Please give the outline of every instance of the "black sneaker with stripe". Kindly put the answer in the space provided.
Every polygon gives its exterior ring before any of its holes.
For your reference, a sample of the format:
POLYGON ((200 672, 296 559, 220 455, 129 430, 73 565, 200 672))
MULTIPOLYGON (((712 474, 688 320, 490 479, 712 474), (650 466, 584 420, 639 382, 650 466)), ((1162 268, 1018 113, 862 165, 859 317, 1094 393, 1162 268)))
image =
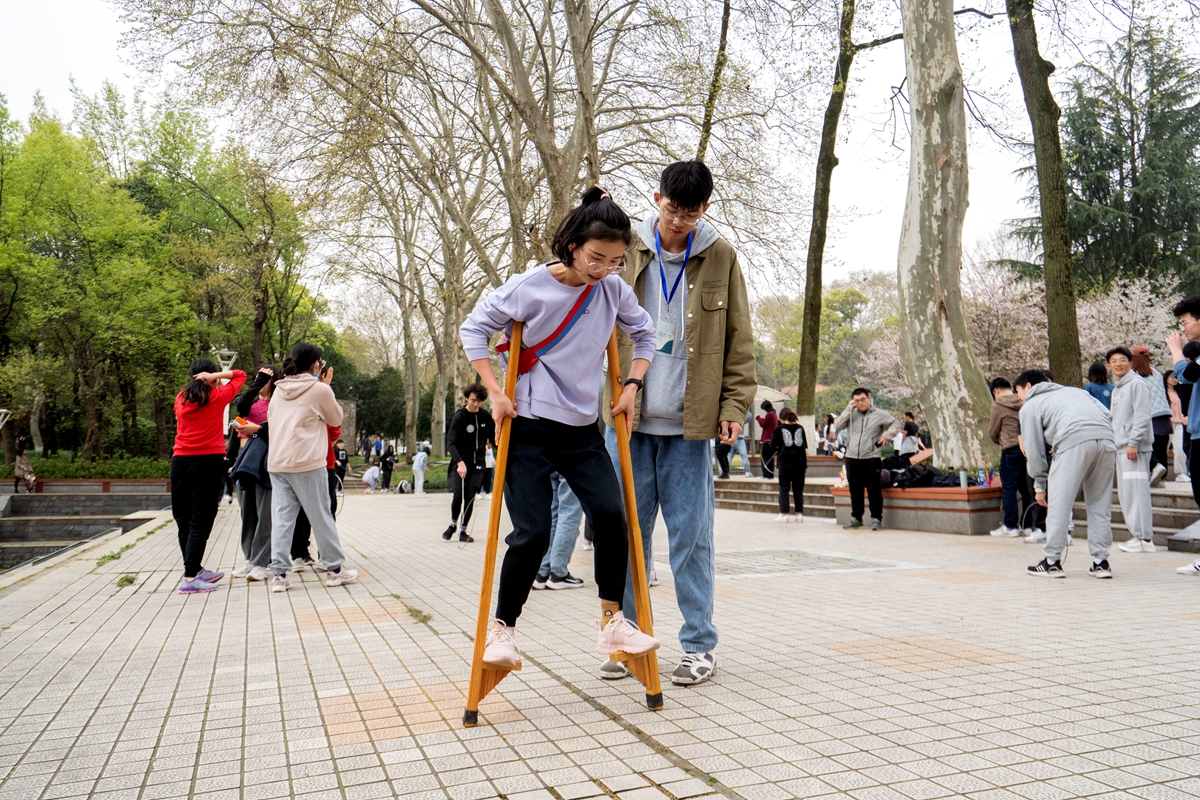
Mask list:
POLYGON ((1065 572, 1062 567, 1061 561, 1051 562, 1045 558, 1036 565, 1027 568, 1028 574, 1036 576, 1054 578, 1065 578, 1065 572))
POLYGON ((1107 559, 1103 559, 1098 563, 1094 563, 1089 570, 1089 574, 1096 578, 1105 579, 1112 579, 1112 572, 1107 559))

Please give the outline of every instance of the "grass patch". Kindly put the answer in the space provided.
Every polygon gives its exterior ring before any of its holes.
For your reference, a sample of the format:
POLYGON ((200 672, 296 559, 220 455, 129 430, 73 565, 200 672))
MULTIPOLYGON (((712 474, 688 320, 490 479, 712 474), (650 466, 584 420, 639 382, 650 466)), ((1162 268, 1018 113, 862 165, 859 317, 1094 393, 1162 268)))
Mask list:
POLYGON ((97 559, 97 567, 102 566, 113 561, 120 559, 123 553, 135 546, 136 542, 127 544, 118 550, 106 554, 97 559))
POLYGON ((118 589, 124 588, 134 584, 136 581, 136 574, 124 574, 116 582, 118 589))
POLYGON ((411 618, 420 623, 428 623, 432 618, 432 616, 420 609, 414 606, 406 604, 406 608, 411 618))
MULTIPOLYGON (((95 462, 79 460, 73 452, 62 451, 54 455, 43 456, 35 452, 29 455, 31 466, 37 478, 114 479, 131 479, 168 478, 170 474, 170 461, 143 457, 103 457, 95 462)), ((0 479, 13 477, 14 466, 0 464, 0 479)))

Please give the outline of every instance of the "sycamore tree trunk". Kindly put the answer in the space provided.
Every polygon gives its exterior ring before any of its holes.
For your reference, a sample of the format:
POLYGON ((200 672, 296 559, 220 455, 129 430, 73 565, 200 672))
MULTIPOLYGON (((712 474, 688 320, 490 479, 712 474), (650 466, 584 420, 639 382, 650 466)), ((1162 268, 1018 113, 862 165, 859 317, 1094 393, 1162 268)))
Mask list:
POLYGON ((1048 320, 1049 365, 1057 381, 1063 385, 1080 386, 1083 380, 1072 268, 1066 185, 1059 129, 1060 110, 1050 89, 1049 77, 1056 67, 1040 55, 1032 0, 1006 0, 1017 72, 1021 82, 1025 104, 1032 127, 1041 212, 1046 312, 1048 320))
MULTIPOLYGON (((812 218, 807 256, 805 290, 797 394, 797 412, 806 430, 812 430, 815 422, 815 387, 818 369, 823 286, 823 256, 827 233, 832 174, 838 163, 835 148, 849 73, 856 51, 852 39, 855 11, 855 0, 843 0, 839 28, 839 49, 830 97, 824 116, 815 179, 812 218)), ((810 443, 810 452, 815 452, 815 437, 810 443)))
POLYGON ((985 438, 990 404, 985 380, 970 348, 961 292, 962 227, 968 202, 967 153, 963 77, 955 40, 954 14, 951 0, 901 0, 907 75, 911 96, 910 174, 898 256, 901 327, 900 345, 902 364, 928 421, 938 466, 969 467, 990 465, 995 459, 994 447, 985 438))
POLYGON ((711 136, 714 114, 722 86, 722 74, 728 60, 727 50, 729 25, 731 16, 731 0, 724 0, 719 38, 718 49, 715 59, 713 72, 705 105, 696 157, 697 161, 704 162, 711 136))

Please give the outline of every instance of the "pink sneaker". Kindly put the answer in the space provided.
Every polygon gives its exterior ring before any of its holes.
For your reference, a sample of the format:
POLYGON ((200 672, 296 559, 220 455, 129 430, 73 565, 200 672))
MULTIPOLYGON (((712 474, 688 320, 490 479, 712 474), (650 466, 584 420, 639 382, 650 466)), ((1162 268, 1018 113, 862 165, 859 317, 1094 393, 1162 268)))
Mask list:
POLYGON ((488 635, 483 656, 483 662, 494 667, 507 668, 513 668, 520 664, 520 656, 515 644, 515 628, 506 626, 501 620, 495 620, 493 627, 488 635))
POLYGON ((611 654, 617 652, 623 652, 631 654, 639 654, 657 650, 661 645, 656 639, 640 631, 636 624, 624 617, 623 612, 617 612, 605 625, 602 621, 598 637, 597 652, 601 654, 611 654))

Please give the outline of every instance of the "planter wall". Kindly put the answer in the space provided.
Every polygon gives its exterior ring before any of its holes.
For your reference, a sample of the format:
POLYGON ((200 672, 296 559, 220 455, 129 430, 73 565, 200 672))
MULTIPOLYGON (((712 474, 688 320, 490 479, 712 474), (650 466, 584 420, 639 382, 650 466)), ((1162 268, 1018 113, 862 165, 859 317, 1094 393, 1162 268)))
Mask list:
MULTIPOLYGON (((1001 487, 973 487, 969 488, 924 488, 904 489, 888 488, 883 490, 884 508, 882 523, 885 529, 909 530, 970 535, 985 535, 1002 523, 1001 487)), ((838 524, 845 525, 850 521, 850 497, 848 487, 831 487, 838 524)), ((864 508, 868 501, 864 494, 864 508)))
POLYGON ((35 483, 35 492, 52 494, 103 493, 129 493, 133 494, 162 493, 170 493, 170 480, 165 478, 151 479, 76 479, 54 478, 42 479, 38 478, 35 483))

